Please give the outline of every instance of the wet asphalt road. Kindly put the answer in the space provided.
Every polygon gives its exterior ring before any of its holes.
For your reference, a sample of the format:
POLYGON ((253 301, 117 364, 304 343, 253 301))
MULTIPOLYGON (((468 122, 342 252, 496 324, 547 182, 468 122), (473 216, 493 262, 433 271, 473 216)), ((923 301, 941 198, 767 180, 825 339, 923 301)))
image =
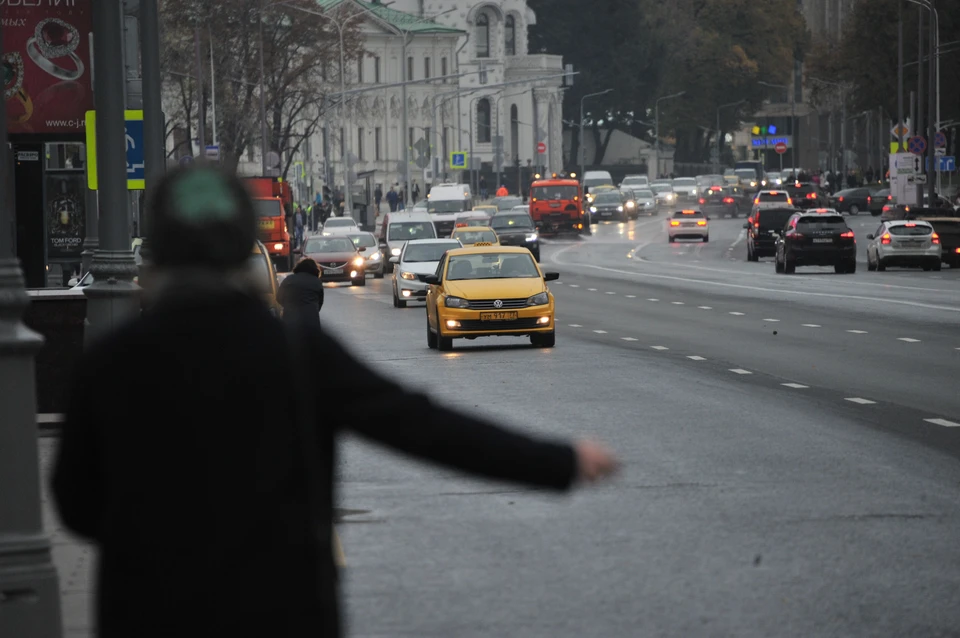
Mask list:
MULTIPOLYGON (((457 342, 452 353, 427 350, 423 309, 396 310, 391 306, 389 278, 328 292, 323 323, 383 373, 403 383, 426 389, 446 403, 550 436, 594 435, 614 446, 626 465, 611 483, 562 496, 477 481, 402 459, 353 439, 346 443, 340 468, 341 534, 347 560, 344 597, 352 636, 522 637, 641 636, 958 636, 960 616, 960 271, 867 273, 862 238, 859 272, 836 276, 831 269, 801 269, 796 276, 775 275, 772 260, 746 263, 741 220, 711 220, 711 243, 667 243, 662 218, 642 218, 635 223, 599 225, 590 239, 553 241, 543 247, 543 267, 563 275, 551 288, 557 298, 558 342, 553 350, 534 349, 521 340, 497 339, 457 342)), ((863 215, 849 220, 859 238, 873 231, 879 222, 863 215)), ((417 415, 395 414, 398 425, 417 415)))

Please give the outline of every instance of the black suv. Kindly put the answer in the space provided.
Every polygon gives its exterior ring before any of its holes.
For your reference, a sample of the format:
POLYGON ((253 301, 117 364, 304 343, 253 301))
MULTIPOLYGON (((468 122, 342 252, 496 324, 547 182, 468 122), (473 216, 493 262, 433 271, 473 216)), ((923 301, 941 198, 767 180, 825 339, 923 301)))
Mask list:
POLYGON ((776 241, 779 235, 792 215, 798 211, 794 208, 771 208, 769 209, 761 209, 748 218, 743 227, 747 230, 747 260, 756 262, 761 257, 774 256, 776 251, 776 241))
POLYGON ((775 269, 777 273, 794 273, 797 266, 834 266, 836 273, 854 273, 856 269, 856 243, 853 231, 849 227, 843 217, 837 213, 798 212, 791 216, 777 238, 775 258, 776 262, 775 269))
POLYGON ((795 207, 799 209, 810 209, 827 207, 829 201, 816 184, 809 182, 797 182, 786 185, 785 189, 789 194, 795 207))
POLYGON ((540 248, 538 232, 530 215, 520 210, 498 212, 490 219, 490 226, 497 234, 500 245, 511 246, 519 246, 528 248, 539 263, 540 259, 540 248))

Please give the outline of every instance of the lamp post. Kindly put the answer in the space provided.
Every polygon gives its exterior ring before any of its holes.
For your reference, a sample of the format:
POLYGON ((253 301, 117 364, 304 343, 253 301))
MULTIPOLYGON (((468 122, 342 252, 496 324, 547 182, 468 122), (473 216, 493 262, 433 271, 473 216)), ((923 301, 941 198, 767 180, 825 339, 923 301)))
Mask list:
MULTIPOLYGON (((940 46, 939 39, 939 16, 934 4, 934 0, 906 0, 922 8, 926 9, 930 12, 928 44, 929 52, 928 110, 927 133, 927 173, 936 171, 936 160, 934 139, 939 127, 940 112, 939 105, 940 98, 939 71, 940 46)), ((931 206, 934 206, 934 195, 937 184, 928 177, 928 190, 931 206)), ((921 49, 918 53, 919 68, 918 73, 918 83, 922 84, 922 63, 923 53, 921 49)), ((918 189, 918 204, 922 206, 922 184, 918 189)), ((920 42, 922 43, 922 20, 921 22, 920 42)), ((921 109, 918 108, 918 124, 920 119, 921 109)), ((916 134, 920 134, 920 129, 918 125, 916 134)), ((918 100, 922 98, 918 91, 918 100)), ((940 176, 937 170, 938 182, 940 176)))
POLYGON ((746 102, 745 98, 738 101, 720 105, 717 107, 716 128, 717 132, 716 151, 715 173, 719 173, 720 169, 721 138, 720 115, 721 109, 731 107, 738 106, 746 102))
POLYGON ((658 98, 655 103, 655 150, 656 162, 655 175, 651 177, 651 180, 656 178, 659 174, 660 163, 660 146, 659 123, 659 105, 661 101, 680 97, 686 94, 685 90, 677 93, 658 98))
POLYGON ((581 98, 580 105, 580 114, 578 136, 578 143, 580 158, 580 173, 581 179, 583 178, 585 162, 585 150, 583 146, 584 105, 586 99, 593 97, 601 96, 609 93, 613 91, 613 87, 608 89, 601 91, 585 95, 581 98))

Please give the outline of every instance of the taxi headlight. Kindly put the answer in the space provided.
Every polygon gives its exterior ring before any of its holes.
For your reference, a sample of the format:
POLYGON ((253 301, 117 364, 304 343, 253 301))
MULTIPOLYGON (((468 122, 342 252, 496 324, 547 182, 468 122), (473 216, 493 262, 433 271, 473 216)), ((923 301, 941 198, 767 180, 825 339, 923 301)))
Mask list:
POLYGON ((401 273, 400 271, 400 276, 402 279, 409 280, 416 280, 416 277, 417 278, 415 274, 411 272, 402 271, 401 273))
POLYGON ((394 248, 392 249, 391 250, 391 255, 394 256, 398 256, 402 253, 401 248, 394 248))
POLYGON ((445 298, 444 303, 446 307, 455 308, 460 308, 465 309, 469 307, 469 301, 465 299, 453 296, 449 296, 445 298))
POLYGON ((589 210, 590 210, 591 213, 596 213, 597 211, 597 207, 595 206, 591 206, 589 210))
POLYGON ((367 258, 371 261, 376 261, 380 259, 382 255, 379 251, 376 251, 367 258))
POLYGON ((549 298, 547 292, 542 292, 530 297, 527 302, 527 306, 534 306, 545 305, 549 303, 549 298))
POLYGON ((364 265, 365 262, 363 258, 358 256, 352 262, 355 267, 359 267, 364 265))
POLYGON ((538 233, 530 233, 532 234, 527 234, 525 237, 525 241, 528 242, 532 242, 537 241, 538 237, 538 233))

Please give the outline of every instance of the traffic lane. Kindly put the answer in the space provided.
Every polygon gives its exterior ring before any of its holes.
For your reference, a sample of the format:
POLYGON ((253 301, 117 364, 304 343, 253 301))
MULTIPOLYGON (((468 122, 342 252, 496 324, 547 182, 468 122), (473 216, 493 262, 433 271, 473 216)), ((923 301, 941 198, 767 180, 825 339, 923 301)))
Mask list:
POLYGON ((925 619, 924 634, 946 631, 960 619, 951 594, 960 584, 954 565, 960 552, 950 533, 958 521, 960 507, 953 495, 960 473, 953 457, 864 427, 859 416, 826 409, 819 402, 581 338, 575 334, 562 335, 555 349, 458 350, 446 355, 425 349, 416 316, 336 290, 323 322, 352 347, 388 355, 372 364, 405 383, 430 389, 441 401, 544 433, 567 437, 590 431, 613 445, 625 462, 622 473, 609 484, 568 497, 465 479, 448 471, 415 464, 351 439, 343 445, 339 504, 347 513, 339 527, 347 557, 343 591, 351 635, 486 636, 662 635, 827 636, 917 635, 917 619, 925 619), (411 359, 394 357, 404 347, 411 359))
POLYGON ((918 315, 908 328, 886 318, 874 319, 839 308, 824 312, 797 308, 790 304, 758 303, 745 300, 732 301, 707 294, 679 294, 664 288, 565 278, 552 288, 557 301, 558 324, 620 347, 645 350, 656 349, 666 357, 712 362, 726 370, 743 370, 745 374, 767 373, 787 382, 844 392, 845 398, 863 398, 869 406, 885 401, 911 409, 917 424, 928 418, 960 421, 960 396, 955 392, 956 372, 960 367, 960 339, 951 325, 926 322, 918 315))

